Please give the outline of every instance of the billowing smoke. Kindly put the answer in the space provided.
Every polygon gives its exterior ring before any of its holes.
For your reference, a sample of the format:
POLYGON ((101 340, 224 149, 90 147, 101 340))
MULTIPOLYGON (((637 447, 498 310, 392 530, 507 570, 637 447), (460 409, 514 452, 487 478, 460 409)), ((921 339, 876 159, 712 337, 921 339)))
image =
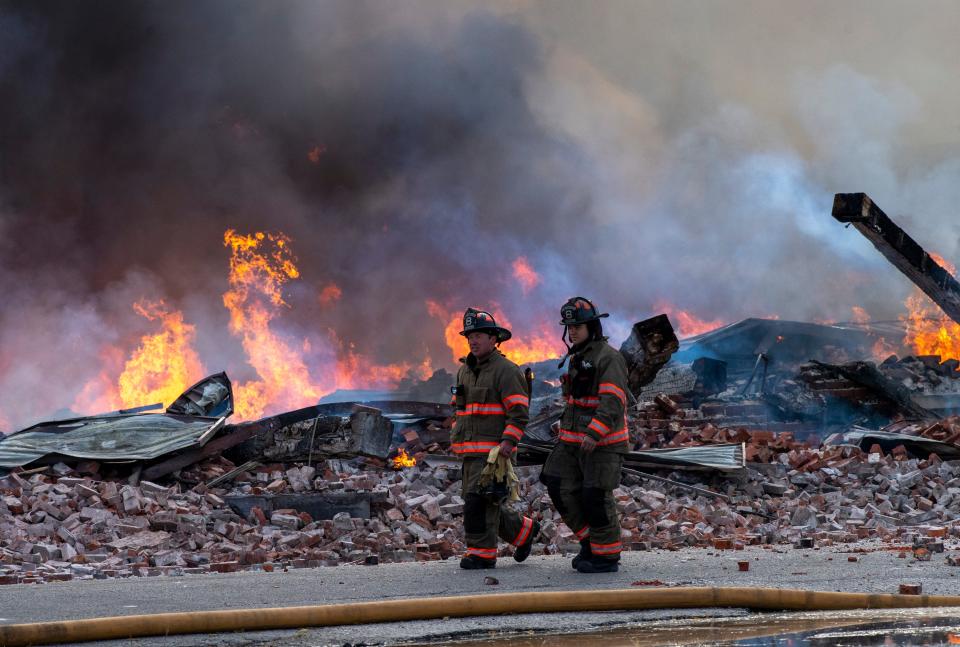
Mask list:
POLYGON ((235 380, 253 378, 220 297, 228 287, 223 231, 282 231, 290 237, 302 278, 287 285, 288 306, 278 324, 291 339, 319 339, 332 328, 341 341, 384 363, 432 358, 435 367, 449 365, 443 322, 429 312, 427 300, 453 310, 496 303, 508 315, 518 337, 554 322, 559 303, 577 292, 615 314, 609 327, 619 341, 630 324, 666 302, 713 321, 771 314, 790 319, 846 320, 855 304, 877 318, 895 318, 911 286, 853 231, 845 231, 828 215, 834 191, 866 191, 920 241, 949 259, 957 258, 958 137, 951 62, 960 51, 949 28, 960 8, 945 3, 923 28, 904 34, 903 24, 918 24, 912 9, 896 4, 807 5, 800 16, 791 4, 615 3, 505 3, 257 2, 208 0, 203 2, 31 3, 0 9, 0 308, 0 429, 16 426, 76 402, 80 388, 104 370, 114 370, 152 324, 132 311, 142 298, 173 303, 196 328, 196 347, 208 371, 227 369, 235 380), (511 273, 521 256, 542 279, 532 288, 511 273))

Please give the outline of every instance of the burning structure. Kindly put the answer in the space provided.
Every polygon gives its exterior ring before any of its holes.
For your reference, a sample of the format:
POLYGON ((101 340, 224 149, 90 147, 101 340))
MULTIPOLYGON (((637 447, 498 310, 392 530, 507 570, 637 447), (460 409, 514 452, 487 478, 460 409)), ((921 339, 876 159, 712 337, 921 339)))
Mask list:
MULTIPOLYGON (((634 456, 619 495, 631 547, 710 545, 894 535, 903 524, 944 523, 953 506, 956 390, 960 326, 927 303, 924 292, 949 311, 956 291, 949 266, 920 249, 864 196, 838 197, 835 217, 859 229, 920 286, 901 321, 886 289, 863 290, 881 265, 859 254, 825 215, 824 190, 799 153, 824 132, 885 133, 902 121, 910 103, 883 96, 857 69, 831 68, 801 83, 801 112, 776 133, 811 127, 793 152, 779 141, 756 149, 741 136, 753 115, 704 96, 711 118, 676 129, 692 97, 656 107, 658 92, 626 93, 588 53, 547 46, 511 9, 387 16, 363 3, 288 3, 270 10, 216 0, 179 6, 26 6, 0 9, 7 47, 0 63, 0 83, 9 99, 0 108, 0 290, 0 433, 23 429, 0 442, 10 473, 0 479, 0 582, 198 570, 443 557, 458 551, 456 464, 445 454, 447 409, 434 401, 463 348, 456 324, 463 306, 484 304, 517 335, 503 350, 536 373, 534 417, 522 458, 524 500, 546 523, 539 551, 565 551, 571 539, 542 498, 535 476, 555 407, 559 332, 552 312, 583 285, 610 309, 644 321, 612 320, 608 331, 632 362, 634 456), (864 95, 894 126, 859 117, 856 124, 836 124, 818 109, 835 90, 845 97, 864 95), (197 378, 222 369, 232 411, 175 406, 197 378), (85 436, 105 441, 139 439, 125 446, 84 448, 72 439, 85 436), (623 161, 624 131, 650 159, 623 161), (402 395, 403 403, 369 401, 368 390, 402 395), (742 254, 744 239, 760 229, 770 237, 742 254), (854 322, 826 324, 852 309, 854 322), (160 401, 149 413, 128 410, 160 401), (148 437, 163 426, 163 443, 148 437)), ((825 158, 861 162, 859 155, 823 149, 825 158)))
MULTIPOLYGON (((285 397, 284 392, 253 381, 237 391, 223 372, 191 386, 162 413, 149 413, 159 407, 37 424, 0 441, 1 526, 8 538, 0 546, 0 583, 250 568, 449 558, 463 550, 463 539, 453 519, 463 511, 463 500, 456 493, 458 460, 449 454, 450 405, 417 401, 329 402, 246 421, 230 422, 238 392, 248 397, 248 416, 268 408, 262 397, 285 397)), ((951 417, 960 396, 959 361, 926 355, 866 361, 911 333, 915 318, 896 323, 819 324, 751 319, 678 341, 667 314, 636 323, 620 350, 628 360, 634 401, 629 410, 631 451, 619 495, 626 545, 635 550, 692 545, 732 548, 745 543, 842 542, 909 535, 924 552, 940 550, 956 505, 949 491, 960 478, 960 421, 951 417)), ((271 308, 284 303, 277 286, 297 275, 287 239, 265 235, 242 238, 228 231, 226 241, 245 251, 230 264, 236 290, 225 295, 233 326, 273 351, 259 354, 264 373, 283 374, 285 358, 292 362, 291 380, 315 399, 321 391, 294 351, 270 332, 271 308), (266 240, 277 245, 270 255, 257 251, 266 240)), ((533 414, 519 451, 523 505, 542 520, 541 552, 576 550, 576 539, 548 506, 536 473, 555 439, 549 428, 562 407, 554 362, 532 363, 533 414)))

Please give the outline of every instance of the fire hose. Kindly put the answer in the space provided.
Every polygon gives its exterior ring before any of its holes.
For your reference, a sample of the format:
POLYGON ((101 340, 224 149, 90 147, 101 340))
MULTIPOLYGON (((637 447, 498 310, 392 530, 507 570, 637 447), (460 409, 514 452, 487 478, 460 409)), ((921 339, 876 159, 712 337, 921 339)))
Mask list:
POLYGON ((820 611, 960 606, 960 596, 907 595, 829 592, 741 587, 678 587, 674 588, 535 592, 406 599, 268 609, 243 609, 123 616, 9 625, 0 625, 0 646, 9 647, 186 634, 270 630, 467 617, 559 612, 612 611, 723 607, 770 611, 820 611))

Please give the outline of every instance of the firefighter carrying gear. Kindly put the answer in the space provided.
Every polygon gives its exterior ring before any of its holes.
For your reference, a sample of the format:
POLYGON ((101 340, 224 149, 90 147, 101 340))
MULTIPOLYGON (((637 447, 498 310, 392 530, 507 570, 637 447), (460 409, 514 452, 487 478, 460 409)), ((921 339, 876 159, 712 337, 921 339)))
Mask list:
POLYGON ((505 440, 515 445, 519 443, 529 418, 529 397, 525 378, 518 366, 504 357, 497 349, 479 361, 471 354, 467 356, 459 370, 451 404, 455 405, 456 413, 451 448, 454 453, 462 456, 485 459, 491 450, 505 440))
POLYGON ((497 342, 500 343, 507 341, 512 337, 512 333, 507 329, 497 325, 493 316, 488 312, 472 308, 467 308, 463 317, 463 330, 458 334, 465 336, 472 332, 486 332, 497 337, 497 342))
POLYGON ((499 456, 499 444, 504 441, 516 445, 521 439, 529 417, 529 397, 523 373, 518 366, 504 357, 497 349, 479 361, 472 353, 466 357, 458 372, 453 401, 456 411, 451 447, 452 451, 463 458, 462 480, 464 504, 464 526, 467 550, 461 566, 465 568, 492 568, 496 559, 498 538, 519 547, 534 540, 535 523, 531 518, 523 517, 502 502, 488 500, 482 493, 481 477, 493 449, 498 449, 494 456, 498 462, 507 458, 499 456))
MULTIPOLYGON (((628 450, 629 436, 626 424, 627 386, 627 369, 625 359, 602 338, 592 338, 571 348, 571 365, 562 380, 565 407, 561 416, 558 442, 548 458, 541 473, 541 481, 547 486, 551 499, 567 525, 581 541, 582 550, 574 559, 573 567, 581 572, 611 572, 617 570, 621 550, 620 527, 613 491, 619 485, 624 455, 628 450), (595 449, 588 453, 580 449, 585 436, 597 441, 595 449)), ((581 309, 589 321, 600 318, 592 304, 581 309)), ((563 320, 568 320, 568 312, 562 311, 563 320)))
POLYGON ((520 501, 518 490, 519 480, 513 467, 513 463, 509 457, 500 455, 500 449, 498 445, 489 452, 479 480, 480 492, 489 500, 499 503, 506 501, 520 501))

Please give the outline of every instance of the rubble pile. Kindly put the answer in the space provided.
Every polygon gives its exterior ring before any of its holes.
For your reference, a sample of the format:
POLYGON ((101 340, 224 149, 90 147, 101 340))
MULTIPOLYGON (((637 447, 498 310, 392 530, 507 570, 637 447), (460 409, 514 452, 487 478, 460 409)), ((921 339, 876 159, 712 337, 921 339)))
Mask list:
POLYGON ((908 388, 925 393, 955 393, 960 392, 960 360, 951 359, 941 362, 940 356, 934 355, 909 356, 899 359, 894 354, 877 366, 888 378, 898 381, 908 388))
MULTIPOLYGON (((145 481, 136 486, 97 478, 96 464, 81 464, 74 470, 60 463, 43 474, 10 475, 0 481, 0 584, 98 578, 260 570, 447 559, 463 552, 459 467, 454 464, 431 466, 422 460, 416 467, 393 471, 376 459, 322 460, 313 465, 260 465, 239 473, 232 484, 210 488, 203 482, 233 470, 231 462, 217 457, 182 472, 183 482, 198 481, 193 487, 180 483, 167 486, 145 481), (321 498, 336 494, 362 495, 370 504, 369 519, 338 512, 329 519, 313 519, 308 513, 291 508, 266 511, 255 505, 243 516, 229 503, 238 497, 295 495, 321 498)), ((628 475, 615 493, 621 513, 625 548, 634 550, 673 549, 689 546, 724 549, 751 544, 831 544, 875 538, 902 543, 929 536, 941 538, 960 534, 960 526, 951 521, 960 514, 960 461, 912 458, 901 445, 886 453, 877 446, 866 452, 851 446, 811 448, 772 435, 773 443, 752 437, 751 444, 772 449, 770 463, 754 462, 737 476, 692 477, 689 473, 672 473, 669 477, 711 488, 727 500, 686 492, 671 485, 628 475)), ((540 466, 520 467, 521 501, 516 504, 542 521, 542 532, 533 554, 571 553, 579 549, 576 538, 560 519, 539 479, 540 466)), ((927 434, 960 429, 960 419, 925 426, 927 434)))
MULTIPOLYGON (((53 474, 9 475, 0 481, 0 584, 76 579, 236 571, 249 568, 267 570, 386 561, 408 561, 445 558, 464 551, 457 516, 462 513, 463 500, 457 495, 459 476, 444 469, 425 468, 407 473, 362 468, 363 458, 352 461, 329 460, 315 466, 261 467, 245 476, 249 481, 236 491, 293 492, 366 492, 374 502, 375 514, 368 518, 355 518, 341 511, 331 519, 313 520, 307 512, 281 508, 267 513, 255 506, 245 518, 228 505, 229 490, 200 484, 184 490, 179 483, 169 487, 145 481, 136 486, 79 475, 60 463, 53 474)), ((223 473, 226 461, 217 458, 218 465, 193 467, 193 475, 223 473)))

